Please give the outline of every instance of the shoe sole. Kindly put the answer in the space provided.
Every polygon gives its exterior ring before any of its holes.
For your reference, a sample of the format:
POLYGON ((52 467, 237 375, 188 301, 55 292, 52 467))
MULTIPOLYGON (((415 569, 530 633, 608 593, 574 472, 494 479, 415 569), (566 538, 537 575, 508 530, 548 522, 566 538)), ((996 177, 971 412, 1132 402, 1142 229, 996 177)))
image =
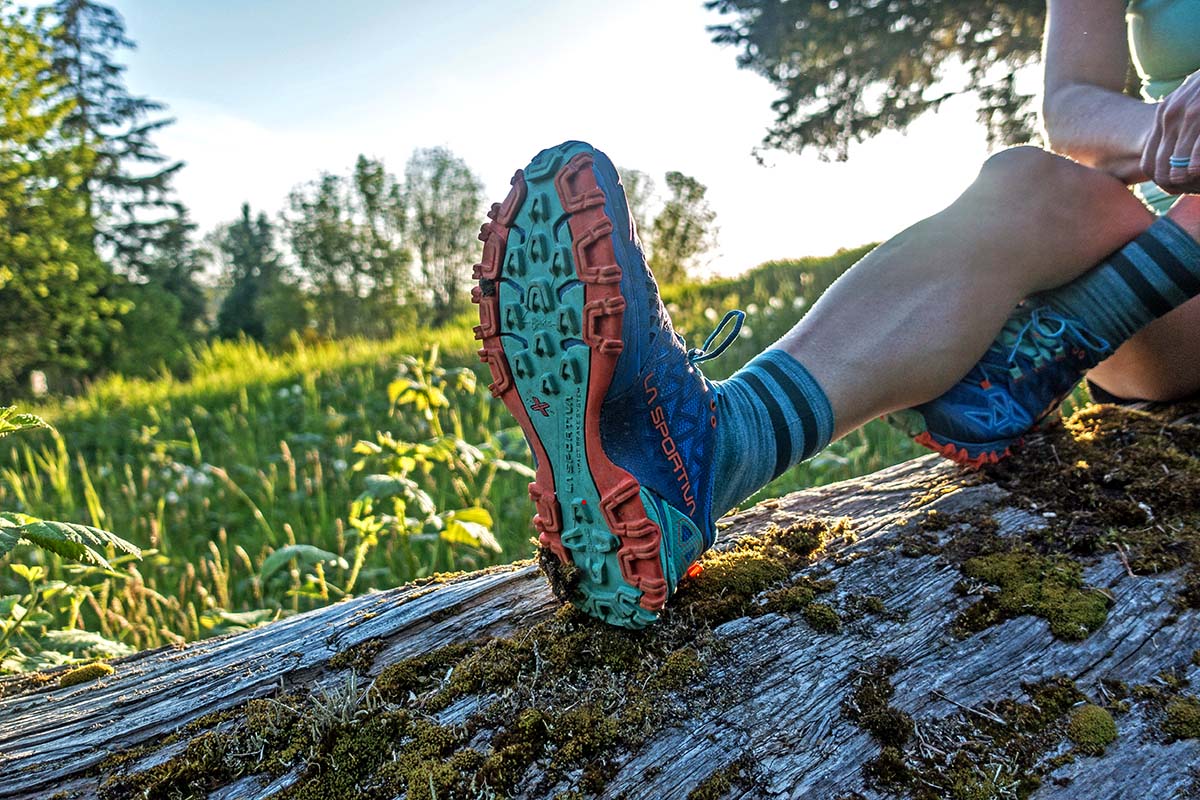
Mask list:
POLYGON ((639 629, 653 622, 666 601, 668 589, 662 564, 660 528, 647 513, 639 481, 608 458, 600 438, 600 412, 623 346, 622 328, 626 303, 620 287, 623 272, 613 240, 614 224, 606 211, 608 199, 593 169, 596 157, 606 158, 586 144, 570 142, 539 153, 527 168, 516 173, 505 201, 493 206, 480 233, 484 253, 472 276, 480 282, 471 292, 481 318, 474 335, 483 343, 478 355, 491 368, 491 394, 501 399, 522 428, 536 460, 536 478, 528 487, 537 512, 533 520, 540 542, 562 563, 572 563, 580 570, 579 603, 585 611, 614 625, 639 629))
POLYGON ((1012 447, 1023 444, 1023 439, 977 444, 966 444, 926 431, 912 437, 914 442, 936 452, 954 462, 973 469, 979 469, 986 465, 997 463, 1012 455, 1012 447))

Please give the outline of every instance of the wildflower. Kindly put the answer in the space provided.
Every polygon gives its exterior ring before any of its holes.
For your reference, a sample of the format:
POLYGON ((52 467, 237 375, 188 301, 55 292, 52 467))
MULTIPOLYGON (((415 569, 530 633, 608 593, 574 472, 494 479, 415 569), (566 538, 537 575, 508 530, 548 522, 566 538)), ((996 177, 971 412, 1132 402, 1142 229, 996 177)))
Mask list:
POLYGON ((750 339, 753 335, 751 328, 747 325, 743 325, 739 335, 742 338, 750 339))
POLYGON ((776 296, 772 296, 768 301, 768 306, 773 309, 777 310, 783 307, 784 303, 783 298, 776 296))
POLYGON ((759 306, 755 303, 749 303, 746 308, 746 313, 752 316, 757 314, 759 310, 759 306))
POLYGON ((716 322, 718 318, 718 313, 713 307, 707 307, 704 312, 704 316, 711 322, 716 322))
POLYGON ((337 472, 344 472, 348 468, 348 464, 346 460, 338 458, 340 459, 335 459, 332 463, 333 468, 337 472))
POLYGON ((302 392, 302 387, 298 384, 294 384, 291 388, 291 393, 295 396, 299 396, 302 392))
POLYGON ((276 392, 276 396, 281 399, 286 399, 289 395, 289 391, 287 387, 282 387, 276 392))
POLYGON ((164 497, 165 501, 170 505, 175 505, 179 502, 180 496, 176 492, 172 490, 167 492, 164 497))
POLYGON ((806 299, 802 296, 796 296, 793 300, 793 308, 798 309, 803 308, 806 304, 806 299))

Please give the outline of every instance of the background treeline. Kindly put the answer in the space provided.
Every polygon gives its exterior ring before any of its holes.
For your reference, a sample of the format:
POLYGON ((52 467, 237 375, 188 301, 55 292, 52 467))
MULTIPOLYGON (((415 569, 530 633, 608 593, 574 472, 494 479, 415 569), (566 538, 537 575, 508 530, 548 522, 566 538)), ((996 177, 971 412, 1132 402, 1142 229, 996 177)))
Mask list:
MULTIPOLYGON (((348 337, 389 338, 419 326, 444 326, 465 310, 464 282, 477 255, 476 233, 485 205, 482 181, 461 158, 441 146, 414 150, 399 177, 380 160, 361 155, 346 173, 323 173, 293 189, 277 216, 243 205, 234 219, 201 237, 172 183, 183 164, 158 151, 153 135, 171 122, 160 103, 128 91, 120 55, 133 45, 116 10, 91 0, 61 0, 32 11, 0 0, 0 237, 0 396, 76 391, 87 380, 107 371, 138 376, 186 370, 195 346, 206 339, 246 337, 276 349, 296 341, 348 337)), ((674 171, 665 176, 666 198, 659 202, 650 176, 630 170, 630 181, 649 251, 664 278, 677 279, 711 247, 715 226, 702 183, 674 171)))

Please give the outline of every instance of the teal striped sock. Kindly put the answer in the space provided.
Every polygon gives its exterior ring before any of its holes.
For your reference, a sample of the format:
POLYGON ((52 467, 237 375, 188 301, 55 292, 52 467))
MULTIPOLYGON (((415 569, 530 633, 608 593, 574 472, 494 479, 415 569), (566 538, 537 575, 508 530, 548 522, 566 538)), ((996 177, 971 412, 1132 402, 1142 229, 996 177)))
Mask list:
POLYGON ((1200 244, 1170 218, 1164 217, 1154 222, 1147 230, 1096 267, 1070 283, 1035 296, 1030 305, 1048 305, 1063 314, 1082 321, 1090 331, 1104 338, 1114 349, 1143 327, 1200 293, 1200 244))
POLYGON ((716 452, 716 471, 712 517, 718 518, 793 465, 814 455, 828 444, 833 434, 833 413, 825 393, 806 369, 786 352, 772 348, 756 357, 729 379, 716 384, 719 428, 716 452))

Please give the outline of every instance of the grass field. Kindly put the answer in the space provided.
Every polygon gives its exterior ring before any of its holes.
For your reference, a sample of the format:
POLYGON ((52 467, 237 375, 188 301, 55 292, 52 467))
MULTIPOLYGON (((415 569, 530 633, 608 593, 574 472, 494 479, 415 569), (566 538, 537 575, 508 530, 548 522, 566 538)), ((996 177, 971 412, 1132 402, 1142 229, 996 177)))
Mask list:
MULTIPOLYGON (((345 595, 392 586, 439 570, 469 569, 532 555, 531 505, 527 497, 529 453, 511 418, 469 371, 482 377, 468 321, 433 333, 420 332, 385 342, 349 341, 298 346, 273 355, 250 343, 216 343, 194 353, 187 380, 130 381, 111 377, 77 398, 34 409, 54 424, 56 432, 9 439, 0 453, 0 508, 106 528, 147 550, 143 560, 121 559, 109 570, 68 565, 38 550, 21 549, 8 559, 45 567, 44 585, 69 587, 40 598, 38 612, 11 641, 5 669, 26 669, 71 658, 188 641, 335 601, 345 595), (43 633, 83 628, 95 635, 51 647, 43 633)), ((663 295, 680 330, 698 345, 727 308, 743 307, 750 316, 738 342, 708 370, 709 377, 724 377, 787 330, 827 285, 866 250, 765 265, 740 278, 667 288, 663 295)), ((772 483, 760 497, 864 474, 921 452, 881 423, 873 423, 772 483)), ((0 570, 0 621, 37 598, 37 588, 15 572, 0 570)))

